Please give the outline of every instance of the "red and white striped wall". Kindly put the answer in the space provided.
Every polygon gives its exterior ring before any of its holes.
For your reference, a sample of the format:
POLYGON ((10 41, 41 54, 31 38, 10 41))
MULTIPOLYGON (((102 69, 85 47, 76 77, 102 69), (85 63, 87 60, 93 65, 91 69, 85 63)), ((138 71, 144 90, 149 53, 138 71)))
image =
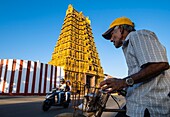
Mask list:
POLYGON ((48 92, 53 88, 60 84, 59 83, 60 78, 64 77, 64 72, 62 68, 60 67, 47 64, 43 63, 26 60, 10 59, 0 59, 0 95, 44 95, 48 92))

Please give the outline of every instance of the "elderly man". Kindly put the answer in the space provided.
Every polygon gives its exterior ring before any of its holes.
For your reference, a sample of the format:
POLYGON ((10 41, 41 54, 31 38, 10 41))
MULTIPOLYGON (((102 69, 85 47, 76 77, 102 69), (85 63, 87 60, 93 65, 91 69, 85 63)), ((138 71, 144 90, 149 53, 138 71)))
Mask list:
POLYGON ((102 89, 112 89, 107 92, 111 92, 114 90, 120 90, 126 88, 127 93, 126 98, 126 106, 127 110, 126 115, 132 117, 170 117, 170 70, 165 48, 159 41, 155 33, 148 30, 136 30, 133 22, 129 18, 125 17, 119 17, 112 22, 109 28, 102 36, 106 39, 113 43, 116 48, 122 47, 127 64, 128 68, 128 76, 125 78, 112 78, 102 81, 100 85, 102 89))

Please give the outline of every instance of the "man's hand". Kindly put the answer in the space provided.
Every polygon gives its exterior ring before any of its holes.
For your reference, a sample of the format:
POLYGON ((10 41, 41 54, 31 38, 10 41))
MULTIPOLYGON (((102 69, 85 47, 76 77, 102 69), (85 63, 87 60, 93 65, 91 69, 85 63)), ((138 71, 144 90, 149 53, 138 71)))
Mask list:
POLYGON ((126 84, 124 79, 110 78, 109 78, 105 80, 100 83, 100 87, 102 88, 102 90, 110 89, 106 92, 112 92, 120 90, 128 86, 126 85, 128 84, 126 84))

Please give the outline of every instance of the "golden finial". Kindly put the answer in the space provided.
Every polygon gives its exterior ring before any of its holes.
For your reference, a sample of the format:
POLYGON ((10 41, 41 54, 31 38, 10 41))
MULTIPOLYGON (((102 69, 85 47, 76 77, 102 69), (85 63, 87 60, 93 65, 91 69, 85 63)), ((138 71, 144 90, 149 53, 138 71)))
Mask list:
POLYGON ((67 12, 66 10, 66 16, 69 12, 70 14, 73 10, 73 7, 70 3, 68 6, 67 12))

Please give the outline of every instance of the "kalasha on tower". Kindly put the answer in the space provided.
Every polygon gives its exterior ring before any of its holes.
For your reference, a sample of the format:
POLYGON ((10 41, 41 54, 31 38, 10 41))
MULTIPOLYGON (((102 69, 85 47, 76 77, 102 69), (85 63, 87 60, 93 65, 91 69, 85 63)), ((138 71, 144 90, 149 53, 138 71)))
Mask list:
POLYGON ((93 35, 92 30, 90 26, 90 22, 89 18, 84 16, 82 12, 79 12, 74 9, 72 5, 69 5, 66 14, 62 28, 57 42, 53 52, 51 61, 49 61, 49 64, 57 66, 62 66, 64 70, 65 74, 65 79, 69 80, 72 82, 76 81, 80 81, 81 83, 90 84, 90 86, 93 86, 98 84, 104 78, 103 69, 101 65, 98 53, 95 44, 93 35))

